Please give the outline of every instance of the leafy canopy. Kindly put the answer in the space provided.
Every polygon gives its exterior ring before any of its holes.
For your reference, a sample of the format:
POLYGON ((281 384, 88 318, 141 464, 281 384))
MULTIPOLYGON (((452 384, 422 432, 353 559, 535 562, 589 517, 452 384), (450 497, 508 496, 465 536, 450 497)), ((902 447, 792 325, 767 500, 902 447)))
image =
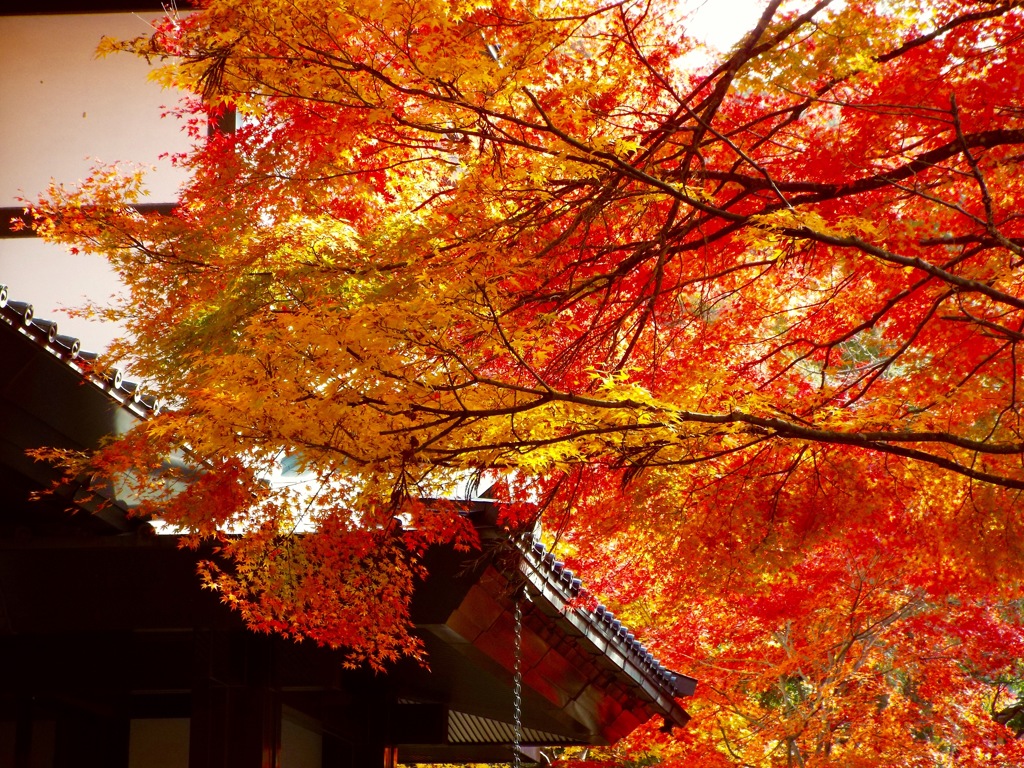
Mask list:
POLYGON ((178 160, 191 174, 173 215, 139 215, 140 178, 101 171, 77 190, 54 188, 39 207, 43 234, 110 258, 131 291, 119 311, 133 337, 119 351, 176 405, 88 461, 95 468, 150 480, 165 456, 185 450, 205 464, 199 481, 150 505, 200 538, 220 538, 227 565, 207 564, 207 578, 258 627, 344 646, 375 664, 418 651, 404 612, 423 546, 473 538, 453 508, 415 501, 443 496, 467 476, 498 478, 512 527, 543 510, 569 553, 648 633, 661 657, 703 680, 694 726, 675 741, 651 732, 636 748, 681 764, 1013 764, 1021 759, 1012 731, 990 716, 1014 703, 1020 654, 1022 435, 1020 370, 1024 323, 1024 13, 1016 0, 767 1, 757 24, 728 55, 701 55, 681 10, 667 1, 207 0, 195 14, 165 20, 149 38, 102 45, 164 60, 160 82, 189 91, 197 149, 178 160), (260 482, 286 457, 302 466, 308 488, 260 482), (238 130, 205 137, 207 115, 230 108, 245 116, 238 130), (292 536, 301 520, 317 532, 292 536))

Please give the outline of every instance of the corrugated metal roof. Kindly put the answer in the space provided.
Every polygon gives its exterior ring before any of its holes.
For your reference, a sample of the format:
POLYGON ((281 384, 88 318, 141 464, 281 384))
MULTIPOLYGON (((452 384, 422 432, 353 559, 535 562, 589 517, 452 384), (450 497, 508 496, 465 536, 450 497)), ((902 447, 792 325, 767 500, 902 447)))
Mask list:
MULTIPOLYGON (((448 733, 449 743, 462 745, 495 744, 511 745, 514 740, 514 725, 510 723, 457 711, 449 711, 448 720, 448 733)), ((523 726, 521 744, 531 746, 548 746, 565 745, 582 742, 565 735, 547 732, 523 726)))

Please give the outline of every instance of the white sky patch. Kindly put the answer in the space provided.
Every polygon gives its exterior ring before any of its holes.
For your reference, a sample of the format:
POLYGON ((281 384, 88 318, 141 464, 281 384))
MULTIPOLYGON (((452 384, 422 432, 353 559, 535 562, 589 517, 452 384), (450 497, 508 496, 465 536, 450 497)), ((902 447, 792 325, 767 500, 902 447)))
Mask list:
POLYGON ((726 51, 742 39, 744 35, 754 27, 764 8, 765 0, 681 0, 682 12, 690 15, 688 30, 695 38, 715 51, 726 51))
MULTIPOLYGON (((721 61, 757 24, 769 0, 675 0, 678 13, 684 18, 688 35, 704 47, 682 56, 676 64, 683 70, 699 70, 712 62, 721 61)), ((793 10, 804 12, 814 5, 812 0, 787 0, 776 12, 776 18, 782 13, 793 10)), ((833 0, 827 9, 819 12, 817 18, 838 13, 846 6, 846 0, 833 0)))

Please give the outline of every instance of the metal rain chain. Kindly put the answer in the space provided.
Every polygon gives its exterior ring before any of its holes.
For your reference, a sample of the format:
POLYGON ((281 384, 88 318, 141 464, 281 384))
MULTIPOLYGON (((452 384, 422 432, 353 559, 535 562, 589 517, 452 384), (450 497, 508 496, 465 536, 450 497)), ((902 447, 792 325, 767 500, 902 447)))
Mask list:
POLYGON ((513 700, 513 768, 521 768, 521 756, 520 751, 522 739, 522 601, 525 595, 521 592, 514 597, 514 673, 513 700))

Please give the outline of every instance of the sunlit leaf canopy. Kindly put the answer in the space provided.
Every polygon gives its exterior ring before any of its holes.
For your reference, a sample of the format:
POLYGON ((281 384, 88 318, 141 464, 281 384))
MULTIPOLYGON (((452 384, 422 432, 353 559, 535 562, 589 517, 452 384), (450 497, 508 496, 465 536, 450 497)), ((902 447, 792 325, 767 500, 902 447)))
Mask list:
POLYGON ((540 512, 603 591, 623 604, 648 606, 637 615, 680 666, 709 681, 706 713, 719 724, 683 745, 725 761, 787 763, 886 754, 941 762, 964 732, 979 734, 975 756, 1012 748, 1011 732, 984 713, 1013 701, 1022 559, 1018 494, 1024 486, 1018 346, 1024 339, 1022 3, 984 1, 766 2, 759 20, 729 53, 704 52, 688 34, 688 14, 671 2, 212 2, 192 14, 169 17, 149 38, 100 45, 164 61, 160 82, 191 92, 197 150, 179 160, 192 174, 173 215, 135 213, 142 179, 99 170, 81 189, 54 188, 39 207, 44 235, 111 258, 131 292, 119 311, 132 336, 118 351, 178 405, 88 462, 105 472, 149 470, 180 448, 204 461, 203 481, 159 504, 161 515, 205 538, 247 529, 222 545, 234 565, 207 574, 256 626, 345 646, 376 664, 417 649, 403 622, 419 549, 439 540, 473 540, 453 508, 415 502, 445 496, 469 475, 497 480, 514 528, 540 512), (302 464, 316 497, 260 482, 287 455, 302 464), (244 118, 236 132, 206 135, 207 116, 231 108, 244 118), (321 533, 290 536, 300 518, 321 533))

